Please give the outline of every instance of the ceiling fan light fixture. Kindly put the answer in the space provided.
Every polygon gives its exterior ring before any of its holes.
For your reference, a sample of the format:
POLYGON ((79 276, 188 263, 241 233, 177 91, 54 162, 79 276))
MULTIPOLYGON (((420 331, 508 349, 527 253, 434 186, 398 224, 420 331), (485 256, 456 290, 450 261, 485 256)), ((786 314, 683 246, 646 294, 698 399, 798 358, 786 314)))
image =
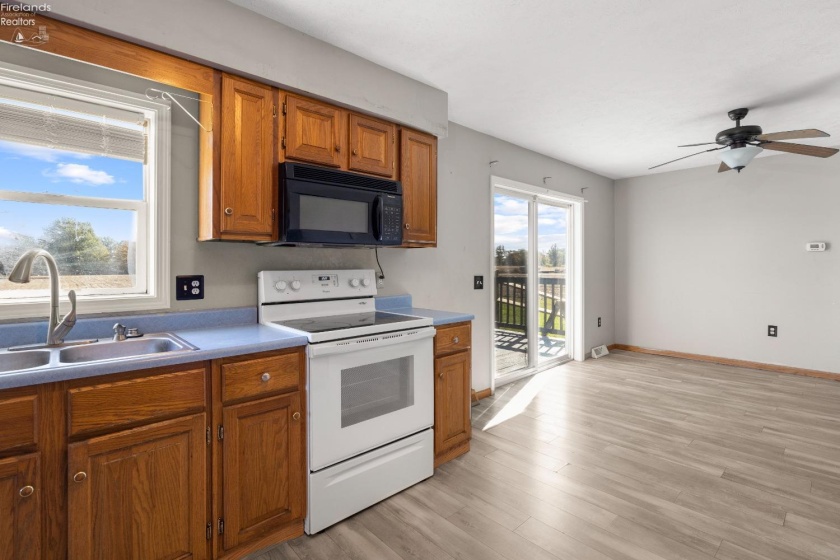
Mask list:
POLYGON ((740 147, 733 147, 719 151, 718 154, 719 158, 730 168, 739 171, 751 162, 753 158, 763 151, 761 147, 748 144, 740 147))

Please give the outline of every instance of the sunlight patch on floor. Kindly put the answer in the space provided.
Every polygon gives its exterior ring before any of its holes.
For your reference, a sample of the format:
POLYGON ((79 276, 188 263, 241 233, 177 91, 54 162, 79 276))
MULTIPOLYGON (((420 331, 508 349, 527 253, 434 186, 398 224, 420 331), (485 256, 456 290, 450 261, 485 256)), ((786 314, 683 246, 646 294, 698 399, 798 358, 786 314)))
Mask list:
POLYGON ((557 369, 553 369, 535 374, 501 410, 483 427, 483 431, 486 431, 505 422, 515 417, 523 412, 546 386, 552 378, 558 374, 557 369))

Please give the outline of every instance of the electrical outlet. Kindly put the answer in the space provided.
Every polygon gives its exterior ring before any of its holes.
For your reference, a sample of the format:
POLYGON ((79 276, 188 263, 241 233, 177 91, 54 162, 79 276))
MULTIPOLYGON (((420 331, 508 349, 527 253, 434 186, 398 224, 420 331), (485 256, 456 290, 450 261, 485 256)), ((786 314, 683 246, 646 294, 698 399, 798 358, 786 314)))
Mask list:
POLYGON ((474 276, 474 289, 478 290, 482 290, 484 287, 484 283, 483 276, 474 276))
POLYGON ((384 279, 385 278, 378 278, 377 283, 377 287, 379 288, 383 288, 385 284, 384 279))
POLYGON ((600 328, 602 325, 602 318, 600 317, 598 317, 597 322, 597 326, 600 328))
POLYGON ((190 276, 176 276, 176 300, 193 300, 204 299, 204 275, 192 275, 190 276))
POLYGON ((777 337, 778 329, 778 327, 774 325, 768 325, 768 336, 771 337, 777 337))

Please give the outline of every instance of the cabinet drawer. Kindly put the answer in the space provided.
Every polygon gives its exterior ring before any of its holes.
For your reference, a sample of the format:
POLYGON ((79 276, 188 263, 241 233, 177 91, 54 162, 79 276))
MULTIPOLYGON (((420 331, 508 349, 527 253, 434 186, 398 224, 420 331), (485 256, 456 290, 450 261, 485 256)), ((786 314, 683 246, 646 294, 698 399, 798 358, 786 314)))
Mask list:
POLYGON ((37 395, 23 395, 14 397, 0 398, 0 441, 0 451, 31 446, 37 444, 37 428, 38 400, 37 395))
POLYGON ((461 323, 453 325, 437 328, 437 332, 435 338, 435 355, 437 356, 453 352, 470 348, 471 344, 471 327, 470 323, 461 323))
POLYGON ((205 405, 205 368, 184 371, 72 389, 68 390, 68 431, 70 436, 106 429, 117 429, 121 426, 168 417, 203 409, 205 405))
POLYGON ((284 354, 224 364, 221 367, 224 402, 245 398, 261 396, 286 390, 296 389, 299 385, 300 367, 300 352, 284 354))

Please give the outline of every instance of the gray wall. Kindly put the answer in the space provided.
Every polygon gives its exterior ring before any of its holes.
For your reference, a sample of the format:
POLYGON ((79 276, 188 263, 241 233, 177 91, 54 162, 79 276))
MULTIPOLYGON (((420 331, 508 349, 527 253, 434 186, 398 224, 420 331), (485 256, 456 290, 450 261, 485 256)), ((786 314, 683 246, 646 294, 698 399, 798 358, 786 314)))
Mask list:
POLYGON ((490 235, 491 206, 490 161, 500 160, 491 170, 494 175, 534 185, 542 185, 542 177, 551 176, 548 187, 564 193, 580 196, 582 187, 589 187, 585 192, 585 292, 586 324, 585 348, 614 341, 614 248, 613 181, 450 122, 448 138, 439 141, 438 190, 438 249, 392 249, 379 252, 388 281, 387 292, 411 292, 416 305, 469 312, 476 316, 473 329, 473 379, 475 389, 490 386, 491 335, 492 269, 493 241, 490 235), (487 281, 485 290, 473 290, 473 275, 483 275, 487 281), (603 318, 603 327, 597 328, 597 316, 603 318))
POLYGON ((616 342, 647 347, 836 372, 840 370, 840 194, 840 157, 822 160, 800 156, 781 155, 757 159, 740 174, 732 172, 717 174, 714 166, 616 181, 615 199, 616 229, 616 342), (807 241, 828 241, 832 249, 823 253, 805 252, 807 241), (779 326, 779 338, 767 337, 767 328, 770 324, 779 326))
POLYGON ((192 59, 222 69, 230 70, 265 82, 317 96, 442 136, 447 135, 447 93, 426 85, 224 0, 72 0, 53 4, 51 15, 192 59))
MULTIPOLYGON (((585 245, 586 349, 597 344, 613 342, 614 275, 613 181, 449 122, 449 137, 439 140, 438 247, 433 249, 380 249, 380 259, 387 278, 382 294, 412 293, 416 305, 473 313, 476 317, 473 333, 474 352, 473 369, 474 387, 479 390, 490 386, 492 289, 472 290, 473 275, 483 274, 488 281, 491 277, 492 240, 490 236, 490 160, 500 160, 492 169, 494 175, 541 186, 543 176, 552 176, 549 187, 579 197, 582 187, 589 187, 585 192, 585 245), (604 327, 597 328, 595 317, 602 316, 604 327)), ((198 142, 197 127, 178 108, 173 108, 171 271, 174 294, 174 276, 182 274, 205 274, 206 299, 198 301, 172 301, 171 310, 248 306, 256 304, 256 273, 265 269, 352 268, 376 268, 372 249, 267 248, 245 243, 197 242, 198 142)), ((11 45, 0 43, 0 60, 140 93, 158 84, 127 75, 11 45)), ((195 101, 185 105, 195 114, 195 101)))

